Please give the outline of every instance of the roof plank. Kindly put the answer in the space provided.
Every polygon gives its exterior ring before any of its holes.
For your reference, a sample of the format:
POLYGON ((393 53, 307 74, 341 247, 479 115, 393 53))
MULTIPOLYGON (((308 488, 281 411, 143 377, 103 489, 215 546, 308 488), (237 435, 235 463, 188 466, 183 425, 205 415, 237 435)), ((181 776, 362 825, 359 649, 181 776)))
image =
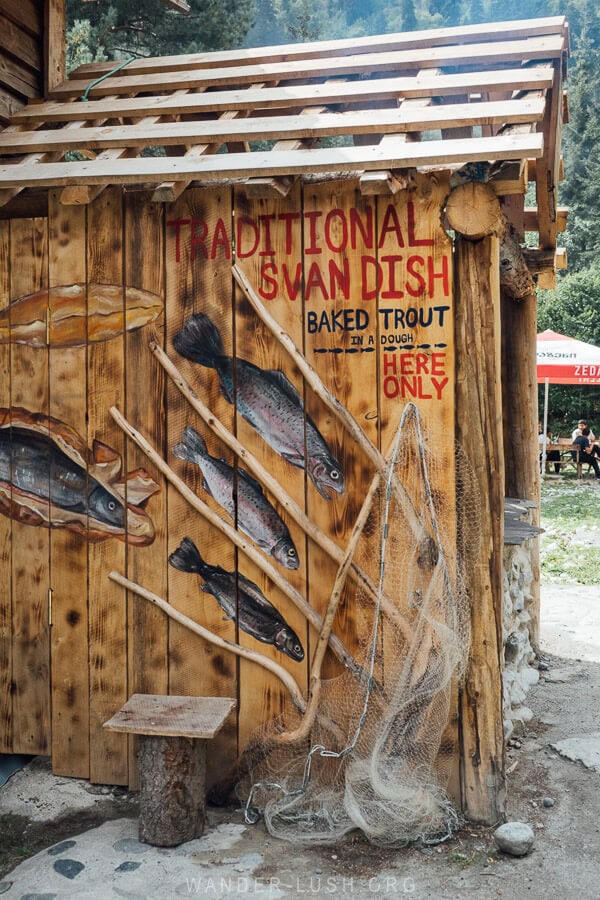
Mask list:
MULTIPOLYGON (((242 118, 231 118, 235 112, 224 113, 221 119, 205 121, 158 123, 151 121, 128 125, 92 127, 78 130, 56 129, 0 134, 0 153, 5 154, 86 148, 92 150, 123 146, 142 147, 153 144, 163 146, 182 144, 224 143, 244 138, 282 140, 348 134, 410 132, 464 125, 540 122, 544 114, 544 97, 527 98, 500 102, 465 103, 445 106, 413 107, 406 102, 397 109, 312 113, 300 115, 242 118)), ((412 102, 425 103, 426 98, 412 102)))
POLYGON ((10 186, 33 187, 41 185, 52 186, 71 184, 127 184, 180 180, 186 176, 207 181, 244 178, 267 174, 276 175, 310 174, 436 165, 442 168, 459 162, 540 157, 543 152, 543 135, 535 133, 460 140, 446 140, 409 143, 386 141, 384 145, 291 151, 278 153, 262 152, 220 154, 194 159, 183 157, 156 157, 99 161, 63 162, 58 164, 10 165, 0 166, 0 188, 10 186))
POLYGON ((428 77, 407 76, 368 81, 334 82, 255 89, 229 90, 184 95, 132 97, 124 99, 100 99, 84 104, 78 101, 34 103, 14 115, 14 122, 63 122, 83 119, 137 117, 152 114, 173 114, 182 115, 231 110, 305 107, 310 105, 333 104, 395 99, 399 97, 421 97, 483 92, 502 88, 516 91, 549 88, 552 84, 552 72, 545 68, 533 66, 496 71, 473 71, 468 73, 434 74, 428 77))
MULTIPOLYGON (((561 58, 564 51, 564 39, 561 34, 494 43, 487 42, 465 46, 433 47, 308 60, 296 60, 231 67, 177 71, 134 76, 120 73, 104 80, 92 88, 89 95, 95 98, 114 93, 147 92, 211 86, 237 85, 260 81, 269 82, 287 80, 382 73, 394 71, 409 71, 442 66, 477 66, 509 63, 519 61, 547 60, 561 58)), ((73 79, 62 83, 49 93, 51 98, 65 100, 80 97, 90 85, 88 80, 73 79)))
MULTIPOLYGON (((466 45, 484 40, 495 41, 553 34, 566 34, 566 21, 564 15, 532 20, 519 20, 494 23, 494 31, 490 31, 489 23, 419 31, 346 38, 335 40, 311 42, 159 57, 133 60, 127 67, 129 73, 135 75, 203 68, 246 65, 262 62, 277 62, 285 60, 322 58, 334 56, 354 55, 359 51, 387 52, 411 48, 435 47, 454 44, 466 45)), ((77 78, 93 79, 110 71, 115 66, 113 61, 83 64, 71 74, 77 78)))

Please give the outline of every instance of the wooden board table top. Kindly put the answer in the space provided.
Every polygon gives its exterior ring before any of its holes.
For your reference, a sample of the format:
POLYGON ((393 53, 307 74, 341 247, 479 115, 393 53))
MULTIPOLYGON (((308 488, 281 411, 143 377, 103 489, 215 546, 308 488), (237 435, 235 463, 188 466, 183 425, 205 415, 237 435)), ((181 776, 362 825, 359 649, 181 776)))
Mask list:
POLYGON ((200 739, 212 739, 219 731, 227 718, 236 706, 236 700, 231 698, 174 696, 145 694, 133 694, 125 704, 111 719, 104 723, 104 727, 113 731, 146 735, 181 737, 200 739))

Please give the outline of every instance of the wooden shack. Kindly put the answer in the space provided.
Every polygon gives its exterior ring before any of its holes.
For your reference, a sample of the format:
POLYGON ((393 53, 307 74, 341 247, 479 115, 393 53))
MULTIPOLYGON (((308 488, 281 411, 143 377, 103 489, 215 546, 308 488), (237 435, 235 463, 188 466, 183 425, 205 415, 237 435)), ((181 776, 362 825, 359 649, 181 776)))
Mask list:
MULTIPOLYGON (((489 823, 501 818, 504 800, 501 613, 504 497, 538 498, 535 353, 536 319, 535 280, 548 286, 564 258, 556 242, 566 216, 557 203, 568 37, 567 22, 554 18, 164 58, 134 59, 116 73, 112 62, 86 65, 46 90, 45 102, 7 105, 11 123, 0 134, 0 295, 1 447, 25 447, 0 473, 0 751, 51 755, 54 772, 102 783, 136 784, 133 749, 126 736, 103 731, 102 725, 135 692, 236 697, 239 711, 215 742, 213 781, 226 780, 253 729, 279 714, 286 691, 272 673, 209 643, 109 577, 113 571, 160 597, 215 634, 277 660, 305 691, 317 632, 291 598, 298 594, 321 616, 373 474, 368 459, 255 309, 256 298, 378 451, 385 452, 407 401, 419 408, 430 449, 448 461, 435 489, 453 515, 454 443, 460 444, 474 471, 481 505, 481 543, 471 579, 472 637, 469 669, 452 711, 454 796, 471 819, 489 823), (240 532, 240 508, 228 515, 202 485, 206 479, 190 452, 190 426, 207 442, 209 454, 237 467, 235 448, 211 428, 215 417, 283 488, 293 504, 267 494, 286 525, 300 564, 291 565, 240 532), (305 649, 302 661, 243 632, 190 575, 166 562, 185 536, 192 539, 208 563, 245 575, 274 603, 305 649), (231 381, 227 360, 243 360, 303 400, 302 436, 312 421, 329 453, 325 474, 277 443, 265 425, 262 434, 231 381), (237 540, 193 505, 192 494, 238 534, 237 540), (525 231, 539 234, 537 249, 523 250, 525 231), (324 536, 319 542, 306 535, 302 515, 324 536), (537 205, 525 207, 525 193, 534 184, 537 205), (197 345, 182 353, 190 328, 197 345), (139 433, 154 455, 129 438, 139 433), (190 396, 209 409, 203 420, 190 396)), ((348 587, 335 625, 351 651, 354 638, 352 592, 348 587)))

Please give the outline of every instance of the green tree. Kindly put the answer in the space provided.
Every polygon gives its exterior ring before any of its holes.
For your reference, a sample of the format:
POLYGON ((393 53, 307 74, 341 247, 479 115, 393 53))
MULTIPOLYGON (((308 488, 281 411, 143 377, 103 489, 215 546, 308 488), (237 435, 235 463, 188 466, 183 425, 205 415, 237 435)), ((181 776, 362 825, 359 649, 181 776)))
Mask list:
MULTIPOLYGON (((97 58, 97 47, 104 47, 105 59, 121 58, 130 52, 151 56, 227 49, 240 46, 253 21, 256 10, 256 0, 188 0, 192 11, 187 16, 167 7, 161 0, 113 0, 109 5, 102 0, 84 3, 80 0, 67 0, 67 33, 73 35, 76 20, 80 22, 78 35, 83 21, 89 22, 89 52, 97 58)), ((79 54, 84 51, 80 45, 79 54)))

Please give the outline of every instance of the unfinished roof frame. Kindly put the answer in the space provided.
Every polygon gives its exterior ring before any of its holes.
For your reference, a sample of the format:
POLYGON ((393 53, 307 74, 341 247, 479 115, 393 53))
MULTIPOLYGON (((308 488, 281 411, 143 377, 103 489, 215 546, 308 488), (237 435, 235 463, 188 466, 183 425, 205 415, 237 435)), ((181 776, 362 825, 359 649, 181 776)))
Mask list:
POLYGON ((558 208, 557 189, 561 174, 560 131, 568 109, 562 92, 569 49, 568 25, 563 16, 541 19, 252 49, 133 60, 111 76, 114 62, 83 65, 52 90, 46 103, 35 102, 16 113, 0 137, 0 204, 7 215, 13 203, 33 189, 61 188, 61 203, 88 203, 110 184, 151 191, 155 201, 173 201, 191 184, 221 181, 243 182, 251 196, 282 196, 295 178, 358 177, 363 193, 393 192, 406 183, 411 171, 459 170, 472 163, 487 163, 476 176, 488 180, 498 195, 524 194, 529 180, 536 183, 537 207, 521 213, 515 227, 539 232, 539 248, 550 258, 565 222, 565 211, 558 208), (162 146, 165 156, 140 156, 147 146, 162 146), (321 147, 321 140, 341 137, 343 146, 321 147))

